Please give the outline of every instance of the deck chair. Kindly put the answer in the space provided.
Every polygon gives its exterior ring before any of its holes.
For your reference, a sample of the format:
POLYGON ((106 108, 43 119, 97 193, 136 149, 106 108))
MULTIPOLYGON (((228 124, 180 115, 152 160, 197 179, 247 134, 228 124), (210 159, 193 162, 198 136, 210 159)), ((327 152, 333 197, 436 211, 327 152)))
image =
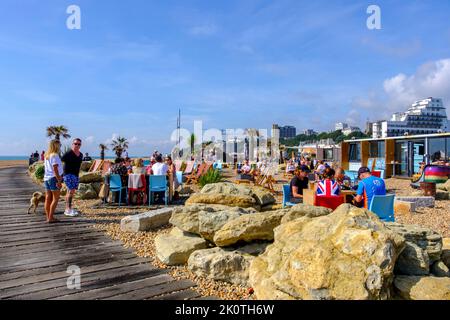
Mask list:
POLYGON ((375 213, 382 221, 389 222, 395 222, 394 211, 394 206, 395 194, 390 194, 386 195, 374 195, 369 206, 369 210, 375 213))
POLYGON ((282 204, 283 208, 290 207, 296 205, 295 203, 290 202, 291 193, 290 189, 290 185, 286 184, 284 185, 283 186, 283 197, 282 204))
POLYGON ((182 160, 175 160, 174 162, 176 170, 177 171, 181 171, 182 164, 183 164, 182 160))
POLYGON ((186 164, 186 169, 184 170, 184 174, 188 174, 187 175, 192 173, 194 169, 194 161, 188 161, 186 164))
POLYGON ((110 161, 104 161, 102 168, 102 175, 104 176, 108 173, 110 168, 111 168, 112 164, 110 161))
POLYGON ((207 165, 206 163, 204 164, 200 164, 197 169, 196 171, 192 171, 192 172, 190 175, 186 176, 187 180, 186 179, 186 184, 189 184, 194 182, 197 183, 198 181, 198 180, 204 172, 204 170, 207 165))
POLYGON ((104 161, 102 160, 95 160, 91 166, 89 170, 89 172, 94 172, 98 171, 102 168, 103 164, 104 161))
POLYGON ((316 196, 315 199, 315 206, 325 207, 334 210, 338 207, 345 202, 345 200, 343 196, 316 196))

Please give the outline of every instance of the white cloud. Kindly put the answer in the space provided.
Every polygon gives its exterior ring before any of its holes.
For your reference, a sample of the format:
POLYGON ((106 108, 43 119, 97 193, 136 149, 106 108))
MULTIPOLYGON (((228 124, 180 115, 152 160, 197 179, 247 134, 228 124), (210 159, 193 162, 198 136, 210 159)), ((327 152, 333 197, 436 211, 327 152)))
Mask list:
POLYGON ((84 144, 89 145, 91 145, 94 141, 95 137, 93 136, 89 136, 83 139, 84 144))
POLYGON ((384 91, 388 98, 388 108, 391 110, 399 110, 403 109, 414 101, 432 96, 438 98, 443 98, 447 106, 450 102, 450 59, 444 59, 427 63, 419 67, 415 73, 409 76, 401 73, 391 78, 385 80, 383 85, 384 91))
POLYGON ((371 91, 364 97, 356 97, 352 100, 351 105, 353 109, 359 110, 364 117, 363 122, 368 118, 375 120, 389 119, 393 112, 404 112, 414 101, 431 97, 442 98, 445 106, 449 109, 450 103, 450 59, 442 59, 426 63, 418 67, 415 73, 409 75, 401 73, 384 80, 382 86, 379 90, 371 91))
POLYGON ((192 27, 188 30, 189 34, 196 36, 211 36, 217 33, 218 29, 218 27, 214 24, 210 23, 208 24, 200 25, 192 27))

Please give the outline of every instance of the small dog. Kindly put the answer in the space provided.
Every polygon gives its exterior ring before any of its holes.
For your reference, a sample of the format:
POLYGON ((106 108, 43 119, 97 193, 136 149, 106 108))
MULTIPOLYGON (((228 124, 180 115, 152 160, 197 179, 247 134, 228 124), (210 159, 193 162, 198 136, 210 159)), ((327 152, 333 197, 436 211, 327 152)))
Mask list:
POLYGON ((30 210, 34 207, 34 210, 33 212, 35 215, 36 211, 36 210, 40 202, 45 202, 45 194, 44 194, 40 192, 36 192, 34 193, 33 193, 32 197, 30 200, 30 205, 27 213, 30 214, 30 210))

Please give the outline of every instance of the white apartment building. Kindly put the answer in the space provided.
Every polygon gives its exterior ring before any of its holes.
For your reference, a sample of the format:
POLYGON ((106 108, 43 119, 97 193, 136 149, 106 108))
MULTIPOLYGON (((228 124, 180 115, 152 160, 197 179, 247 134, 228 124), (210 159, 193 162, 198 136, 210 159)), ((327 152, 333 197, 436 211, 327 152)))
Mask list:
POLYGON ((446 132, 449 130, 449 121, 447 118, 446 109, 443 104, 442 99, 430 98, 420 100, 413 103, 406 112, 393 114, 391 120, 385 121, 378 121, 373 123, 373 138, 383 138, 397 136, 401 136, 407 134, 411 135, 428 134, 446 132))
POLYGON ((342 132, 345 129, 349 128, 349 125, 347 123, 343 123, 339 122, 341 123, 336 123, 335 126, 335 131, 341 130, 342 132))

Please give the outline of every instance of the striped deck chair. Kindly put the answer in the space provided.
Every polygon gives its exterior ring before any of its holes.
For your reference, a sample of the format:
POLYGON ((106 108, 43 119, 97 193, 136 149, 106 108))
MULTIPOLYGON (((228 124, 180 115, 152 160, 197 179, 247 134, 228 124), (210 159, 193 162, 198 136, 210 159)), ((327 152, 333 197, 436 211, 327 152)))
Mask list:
POLYGON ((174 162, 176 169, 176 171, 181 171, 181 169, 183 162, 182 160, 175 160, 174 162))
POLYGON ((192 171, 192 173, 190 175, 186 176, 187 180, 186 179, 186 184, 189 184, 193 182, 197 183, 202 174, 204 174, 205 166, 206 168, 207 164, 200 164, 197 168, 197 170, 192 171))
POLYGON ((277 172, 277 168, 272 165, 270 165, 263 176, 261 181, 260 184, 262 186, 270 190, 270 191, 274 192, 274 183, 276 183, 276 181, 273 177, 276 173, 277 172))
POLYGON ((265 178, 266 177, 269 170, 269 167, 265 165, 261 166, 261 167, 259 175, 255 176, 254 184, 257 185, 261 186, 265 178))
POLYGON ((186 165, 186 169, 184 170, 184 174, 190 174, 192 173, 194 168, 194 163, 196 162, 192 161, 187 161, 186 165))
POLYGON ((111 161, 104 161, 102 168, 102 175, 104 176, 108 173, 110 168, 111 168, 112 164, 111 161))
POLYGON ((95 172, 100 171, 104 162, 103 160, 95 160, 93 164, 91 166, 89 170, 89 172, 95 172))

